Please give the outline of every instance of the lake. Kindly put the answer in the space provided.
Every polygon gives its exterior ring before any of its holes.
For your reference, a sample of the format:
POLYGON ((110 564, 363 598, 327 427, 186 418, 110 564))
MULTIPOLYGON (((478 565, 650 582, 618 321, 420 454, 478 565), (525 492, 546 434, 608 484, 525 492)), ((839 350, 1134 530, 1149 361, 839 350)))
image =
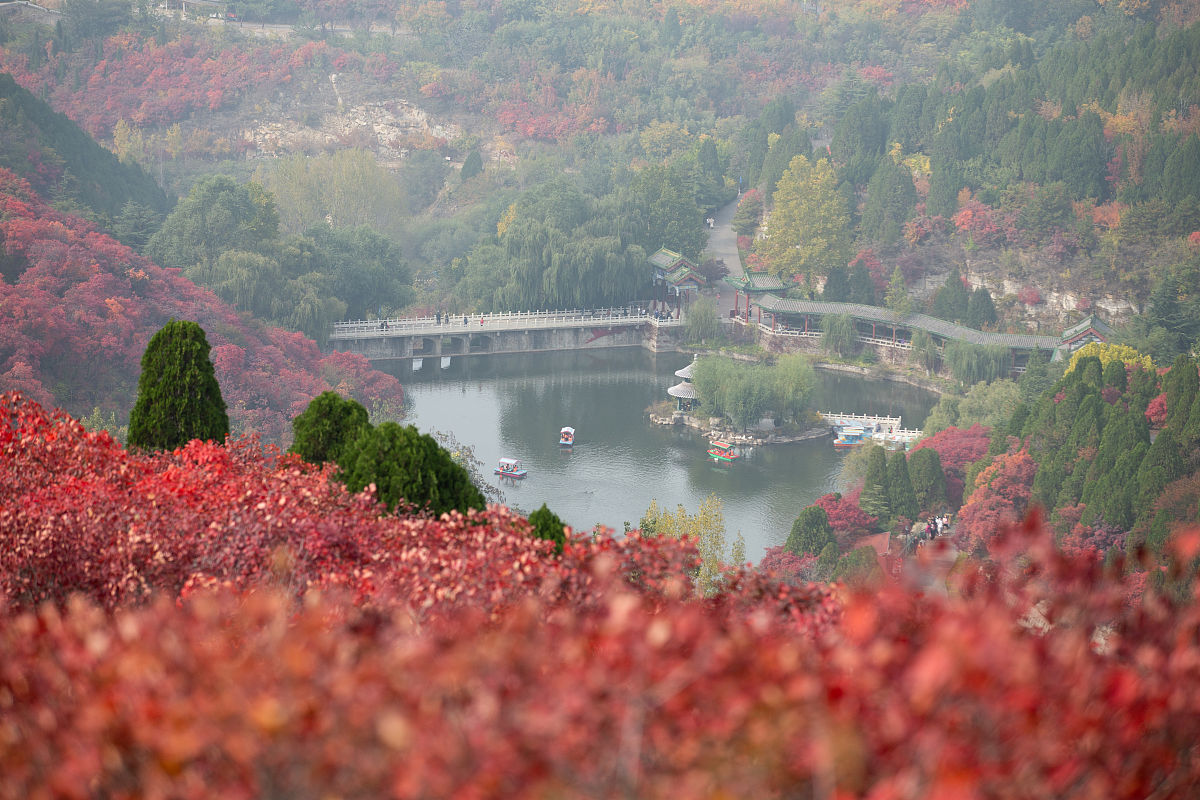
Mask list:
MULTIPOLYGON (((839 477, 844 451, 835 450, 828 437, 792 444, 759 447, 737 464, 716 464, 706 456, 706 439, 694 430, 650 424, 644 409, 666 397, 666 388, 680 381, 673 373, 691 361, 691 355, 630 349, 456 358, 443 370, 436 358, 426 359, 421 370, 412 371, 407 361, 382 367, 402 380, 410 406, 405 420, 424 432, 447 431, 474 448, 488 480, 500 486, 492 471, 499 457, 519 458, 530 472, 526 480, 501 484, 507 502, 528 514, 544 503, 575 529, 591 529, 596 523, 621 531, 625 522, 635 527, 653 499, 671 509, 680 503, 692 514, 710 493, 721 499, 730 543, 738 530, 745 537, 747 557, 756 561, 767 547, 783 543, 798 512, 826 492, 844 490, 839 477), (566 424, 576 428, 576 446, 567 452, 557 445, 560 428, 566 424)), ((902 416, 905 427, 920 427, 938 396, 906 384, 872 381, 848 374, 820 370, 814 406, 822 410, 902 416)))

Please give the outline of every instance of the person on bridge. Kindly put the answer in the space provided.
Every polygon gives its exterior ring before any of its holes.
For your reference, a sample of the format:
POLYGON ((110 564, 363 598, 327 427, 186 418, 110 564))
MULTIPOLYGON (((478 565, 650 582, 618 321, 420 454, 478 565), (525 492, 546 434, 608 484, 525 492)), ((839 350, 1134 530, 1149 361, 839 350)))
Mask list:
POLYGON ((484 324, 484 318, 481 314, 480 321, 480 326, 482 327, 484 324))
POLYGON ((442 317, 440 310, 439 310, 435 312, 436 325, 440 325, 441 323, 441 315, 442 317))
POLYGON ((464 315, 463 318, 463 323, 465 327, 468 323, 468 319, 466 315, 464 315))

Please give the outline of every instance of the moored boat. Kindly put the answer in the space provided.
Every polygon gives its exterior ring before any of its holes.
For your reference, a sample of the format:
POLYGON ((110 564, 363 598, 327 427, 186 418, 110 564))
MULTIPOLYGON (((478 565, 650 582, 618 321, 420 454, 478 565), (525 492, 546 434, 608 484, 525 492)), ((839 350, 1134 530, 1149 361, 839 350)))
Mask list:
POLYGON ((852 447, 864 444, 865 429, 859 426, 846 426, 839 428, 838 434, 833 443, 835 447, 852 447))

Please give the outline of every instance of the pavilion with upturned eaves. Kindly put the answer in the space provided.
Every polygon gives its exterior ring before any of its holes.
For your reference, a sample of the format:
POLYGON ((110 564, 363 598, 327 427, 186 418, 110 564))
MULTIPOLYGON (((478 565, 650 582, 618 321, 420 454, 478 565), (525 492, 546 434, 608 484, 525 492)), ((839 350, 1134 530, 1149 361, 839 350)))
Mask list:
POLYGON ((696 399, 697 395, 694 384, 692 382, 694 366, 698 357, 694 354, 692 362, 674 373, 678 377, 682 378, 682 382, 667 389, 668 394, 676 399, 676 407, 678 411, 685 412, 690 411, 696 399))
POLYGON ((708 284, 706 279, 696 271, 696 266, 681 254, 662 247, 648 259, 654 269, 653 281, 656 287, 664 287, 665 292, 672 294, 676 297, 684 296, 689 291, 698 291, 708 284))
POLYGON ((749 320, 751 302, 753 297, 760 297, 772 292, 783 292, 786 288, 781 278, 764 271, 747 271, 740 277, 727 276, 723 279, 725 283, 735 288, 735 298, 734 309, 737 314, 749 320), (744 312, 741 310, 744 296, 744 312))

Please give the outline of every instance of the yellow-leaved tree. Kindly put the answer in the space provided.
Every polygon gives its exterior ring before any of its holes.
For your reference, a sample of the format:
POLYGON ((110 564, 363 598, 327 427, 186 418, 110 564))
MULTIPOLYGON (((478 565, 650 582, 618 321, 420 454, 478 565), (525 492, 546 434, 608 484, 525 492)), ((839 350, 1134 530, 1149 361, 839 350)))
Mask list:
POLYGON ((638 524, 643 536, 664 536, 678 539, 686 536, 696 540, 701 562, 695 581, 698 591, 705 595, 711 595, 719 589, 721 572, 725 564, 741 565, 745 563, 745 543, 740 531, 736 536, 727 562, 727 540, 721 500, 714 494, 704 500, 695 515, 689 514, 683 505, 678 505, 674 512, 659 506, 654 499, 638 524))
POLYGON ((1153 372, 1155 368, 1152 357, 1126 345, 1105 343, 1092 341, 1082 347, 1074 353, 1064 373, 1069 374, 1073 371, 1080 360, 1086 357, 1095 356, 1100 359, 1102 366, 1107 367, 1110 362, 1119 361, 1131 366, 1139 364, 1148 371, 1153 372))
POLYGON ((850 219, 846 204, 837 190, 838 182, 834 171, 826 159, 813 163, 803 156, 795 156, 780 178, 773 197, 774 206, 768 221, 768 236, 760 247, 761 254, 768 260, 770 271, 786 279, 799 274, 810 277, 814 272, 826 274, 831 267, 847 265, 851 249, 850 219))

